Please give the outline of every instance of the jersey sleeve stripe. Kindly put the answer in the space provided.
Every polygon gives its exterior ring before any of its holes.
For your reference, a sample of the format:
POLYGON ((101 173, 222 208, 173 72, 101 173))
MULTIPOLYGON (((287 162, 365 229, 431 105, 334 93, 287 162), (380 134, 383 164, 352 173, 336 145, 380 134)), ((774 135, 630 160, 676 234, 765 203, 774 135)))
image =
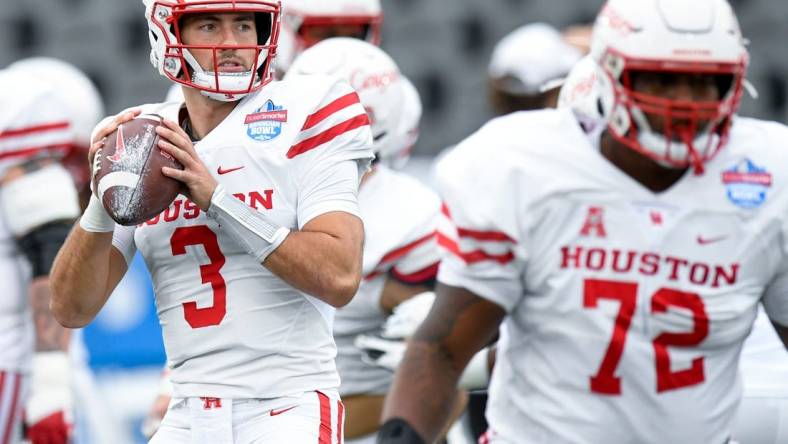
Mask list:
POLYGON ((365 281, 369 281, 374 279, 384 273, 384 271, 380 270, 375 270, 363 277, 364 282, 365 281))
POLYGON ((51 131, 69 129, 69 122, 56 122, 54 123, 50 123, 33 126, 7 130, 0 133, 0 139, 15 137, 25 136, 36 133, 51 131))
POLYGON ((480 231, 467 229, 459 227, 457 229, 458 236, 462 238, 469 238, 481 241, 492 241, 516 243, 516 241, 504 233, 495 231, 480 231))
POLYGON ((381 264, 388 262, 394 261, 404 256, 421 245, 425 243, 435 239, 436 232, 434 231, 410 243, 398 248, 391 251, 383 256, 383 257, 380 261, 381 264))
MULTIPOLYGON (((383 256, 374 269, 363 278, 369 280, 373 279, 381 274, 386 272, 389 264, 399 260, 421 247, 425 248, 425 252, 431 252, 438 249, 435 245, 431 246, 428 244, 432 241, 437 241, 437 232, 434 231, 408 244, 393 250, 383 256)), ((439 252, 426 254, 428 262, 422 259, 423 263, 430 264, 439 256, 439 252)), ((416 273, 423 271, 421 267, 416 273)), ((423 267, 423 265, 417 265, 415 266, 423 267)), ((402 275, 409 275, 410 273, 402 275)))
MULTIPOLYGON (((460 238, 469 238, 480 241, 491 241, 517 243, 513 238, 502 232, 494 231, 481 231, 464 228, 456 226, 457 234, 460 238)), ((442 214, 448 218, 448 219, 453 221, 452 217, 447 205, 443 202, 441 209, 442 214)))
POLYGON ((410 284, 416 284, 433 280, 437 277, 439 265, 439 261, 419 271, 406 274, 404 273, 400 273, 395 267, 390 271, 396 280, 410 284))
POLYGON ((447 218, 451 219, 451 214, 445 202, 441 204, 441 213, 447 217, 447 218))
POLYGON ((0 155, 0 160, 23 157, 32 157, 46 152, 53 153, 66 153, 74 147, 70 144, 57 144, 51 145, 15 149, 11 151, 1 152, 0 155))
POLYGON ((333 114, 343 109, 361 102, 356 92, 352 92, 335 100, 312 114, 308 116, 301 130, 301 131, 305 131, 315 126, 333 114))
POLYGON ((369 120, 367 114, 362 114, 356 116, 330 128, 323 132, 302 141, 292 146, 287 153, 287 158, 291 159, 297 156, 320 146, 331 141, 341 135, 364 126, 369 125, 369 120))
POLYGON ((485 261, 494 261, 504 265, 514 260, 514 255, 510 250, 503 254, 491 254, 479 249, 468 252, 461 252, 457 242, 442 233, 438 233, 438 243, 448 251, 462 260, 469 265, 485 261))

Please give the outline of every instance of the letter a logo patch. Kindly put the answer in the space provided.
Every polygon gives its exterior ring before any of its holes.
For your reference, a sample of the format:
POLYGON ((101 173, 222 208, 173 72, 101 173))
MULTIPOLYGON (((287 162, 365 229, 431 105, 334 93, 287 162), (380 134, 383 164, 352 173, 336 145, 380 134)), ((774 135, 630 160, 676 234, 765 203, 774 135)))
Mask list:
POLYGON ((580 232, 580 236, 587 236, 606 237, 606 232, 603 219, 604 209, 601 207, 592 206, 588 208, 588 213, 580 232))

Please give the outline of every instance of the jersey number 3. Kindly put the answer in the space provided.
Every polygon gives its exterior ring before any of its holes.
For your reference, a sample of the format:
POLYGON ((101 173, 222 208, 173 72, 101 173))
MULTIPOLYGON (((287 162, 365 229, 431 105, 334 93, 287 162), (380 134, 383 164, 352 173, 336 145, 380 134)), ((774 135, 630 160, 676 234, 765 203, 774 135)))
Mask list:
MULTIPOLYGON (((654 339, 652 343, 654 349, 657 380, 656 389, 658 393, 702 383, 704 379, 704 366, 703 357, 694 358, 690 367, 682 370, 672 371, 668 351, 668 346, 687 347, 696 346, 704 340, 708 334, 709 324, 703 301, 697 294, 663 288, 654 293, 651 299, 651 313, 666 313, 669 306, 677 307, 691 311, 694 322, 692 331, 679 333, 663 332, 654 339)), ((587 279, 584 284, 584 307, 596 309, 599 299, 611 299, 619 302, 620 306, 615 322, 612 337, 597 374, 590 378, 590 387, 592 392, 610 395, 621 395, 621 379, 614 374, 623 353, 627 335, 636 306, 637 296, 637 283, 587 279)))
POLYGON ((203 284, 210 284, 213 291, 213 303, 211 307, 197 308, 196 302, 183 303, 185 321, 193 328, 198 328, 216 325, 220 324, 226 314, 226 287, 224 279, 219 272, 225 263, 225 257, 220 250, 216 234, 204 225, 186 227, 180 227, 175 230, 170 241, 173 256, 185 254, 187 246, 203 245, 210 262, 200 266, 200 273, 203 284))

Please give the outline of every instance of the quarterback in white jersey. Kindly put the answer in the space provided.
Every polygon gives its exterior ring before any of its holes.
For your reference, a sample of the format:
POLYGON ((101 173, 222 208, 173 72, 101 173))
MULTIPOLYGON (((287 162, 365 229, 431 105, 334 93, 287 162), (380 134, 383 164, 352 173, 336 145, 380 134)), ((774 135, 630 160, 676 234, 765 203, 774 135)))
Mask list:
POLYGON ((345 403, 347 415, 346 435, 349 439, 362 437, 371 443, 377 430, 384 397, 394 377, 391 371, 364 361, 361 350, 354 345, 357 335, 377 334, 394 308, 407 299, 431 289, 437 273, 440 256, 436 233, 441 204, 436 194, 413 178, 391 169, 385 164, 413 141, 406 136, 410 130, 403 120, 409 120, 402 112, 406 96, 404 80, 395 62, 379 48, 361 40, 349 38, 331 38, 318 43, 301 54, 290 68, 285 78, 314 74, 333 74, 346 79, 357 92, 369 116, 374 141, 373 148, 377 158, 372 170, 363 177, 359 192, 359 203, 365 230, 365 240, 362 271, 363 279, 358 292, 351 302, 337 311, 334 334, 338 349, 337 363, 341 379, 340 393, 345 403))
POLYGON ((160 147, 184 165, 184 170, 163 168, 163 174, 183 182, 185 191, 160 215, 135 227, 116 226, 94 196, 53 267, 53 312, 65 326, 82 326, 93 318, 123 274, 136 248, 141 252, 151 272, 174 391, 169 410, 151 442, 249 442, 342 443, 343 415, 337 391, 339 380, 334 362, 336 348, 331 334, 334 308, 349 303, 360 282, 363 233, 357 202, 358 182, 372 160, 369 120, 356 94, 347 83, 330 76, 297 76, 285 82, 272 82, 271 64, 279 31, 279 2, 253 0, 229 3, 219 0, 165 2, 145 0, 151 36, 152 61, 164 76, 184 85, 185 103, 149 104, 106 120, 96 130, 90 158, 100 153, 104 138, 121 124, 145 112, 163 115, 166 127, 159 127, 160 147))
POLYGON ((442 240, 454 253, 441 264, 436 305, 410 344, 387 403, 380 443, 432 442, 446 410, 456 379, 472 354, 500 330, 497 358, 490 388, 487 443, 727 443, 741 392, 738 364, 740 351, 761 303, 785 342, 788 337, 786 214, 788 207, 788 156, 783 148, 788 132, 783 125, 734 116, 742 94, 748 56, 733 11, 724 0, 685 2, 662 0, 609 0, 597 19, 592 46, 606 127, 587 135, 571 110, 552 110, 515 114, 492 121, 464 142, 438 166, 438 178, 447 211, 457 226, 456 236, 442 240))

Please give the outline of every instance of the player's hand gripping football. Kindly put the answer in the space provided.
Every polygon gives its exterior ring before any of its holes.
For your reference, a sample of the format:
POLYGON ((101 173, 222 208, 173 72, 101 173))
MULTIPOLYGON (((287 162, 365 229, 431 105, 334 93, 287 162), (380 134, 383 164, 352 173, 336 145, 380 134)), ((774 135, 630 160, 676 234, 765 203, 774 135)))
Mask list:
POLYGON ((119 126, 127 122, 132 120, 141 114, 141 110, 135 109, 119 114, 107 121, 105 125, 95 131, 92 136, 91 143, 88 154, 88 160, 90 175, 90 182, 91 190, 95 195, 96 191, 93 188, 93 180, 94 176, 97 172, 97 165, 100 165, 100 162, 96 162, 97 158, 97 153, 99 153, 105 145, 106 141, 108 135, 116 131, 119 126))
POLYGON ((185 194, 203 210, 207 210, 210 205, 211 198, 218 183, 197 154, 189 137, 178 124, 168 119, 164 119, 165 126, 158 127, 156 131, 162 137, 158 144, 161 149, 171 155, 183 165, 184 169, 180 170, 167 167, 162 168, 162 173, 183 183, 186 189, 185 194))

